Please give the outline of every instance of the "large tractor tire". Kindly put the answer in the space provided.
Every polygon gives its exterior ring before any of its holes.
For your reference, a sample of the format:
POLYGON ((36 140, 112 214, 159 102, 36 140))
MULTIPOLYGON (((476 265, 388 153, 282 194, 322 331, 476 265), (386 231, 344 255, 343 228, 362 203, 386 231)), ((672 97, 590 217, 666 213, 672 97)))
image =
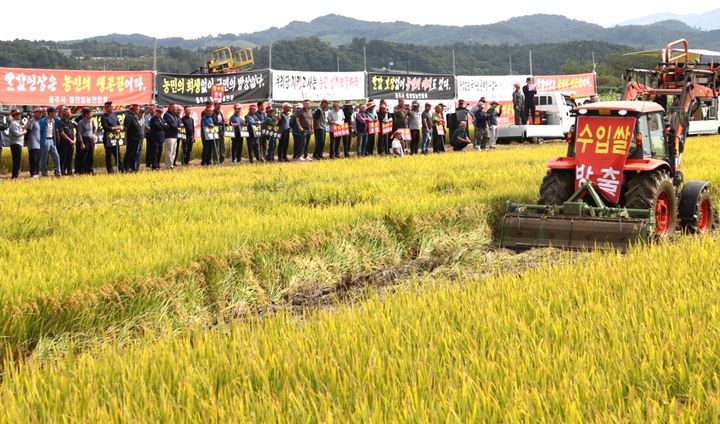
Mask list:
POLYGON ((672 179, 666 170, 656 170, 632 175, 627 182, 625 194, 625 207, 629 209, 650 209, 654 211, 655 217, 655 237, 664 238, 671 236, 675 231, 677 226, 677 200, 672 179))
POLYGON ((712 206, 710 192, 708 188, 705 188, 700 194, 697 200, 693 217, 689 219, 684 219, 679 223, 684 231, 691 234, 705 234, 711 231, 715 224, 716 218, 712 206))
POLYGON ((538 204, 545 205, 561 205, 571 197, 575 191, 575 177, 573 171, 559 170, 552 170, 544 178, 540 188, 540 196, 538 204))

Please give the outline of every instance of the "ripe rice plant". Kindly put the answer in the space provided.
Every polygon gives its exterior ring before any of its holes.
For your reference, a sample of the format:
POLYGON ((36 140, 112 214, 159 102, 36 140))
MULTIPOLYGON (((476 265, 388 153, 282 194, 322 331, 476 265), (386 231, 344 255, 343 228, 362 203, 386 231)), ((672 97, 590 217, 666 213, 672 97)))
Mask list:
POLYGON ((350 307, 299 317, 283 315, 163 340, 145 340, 120 351, 112 344, 92 354, 69 355, 43 368, 28 363, 7 371, 0 390, 0 420, 45 422, 62 420, 85 422, 126 421, 310 422, 326 421, 409 422, 518 422, 527 421, 610 422, 683 421, 714 422, 720 419, 718 367, 720 363, 718 290, 720 286, 720 241, 710 238, 689 238, 632 250, 628 255, 596 252, 576 263, 568 260, 548 263, 534 270, 454 285, 442 280, 421 281, 422 286, 350 307))
POLYGON ((0 227, 0 350, 23 356, 37 348, 39 342, 66 334, 104 334, 171 321, 210 322, 238 310, 287 301, 289 294, 322 281, 327 287, 338 283, 345 273, 366 271, 412 259, 423 249, 439 249, 432 240, 441 240, 453 232, 476 230, 490 243, 490 220, 499 213, 506 198, 534 199, 547 157, 562 152, 562 145, 533 148, 515 148, 489 153, 450 154, 399 159, 381 158, 327 162, 300 165, 238 166, 159 173, 66 178, 60 180, 22 181, 4 184, 0 207, 5 212, 0 227), (308 250, 309 257, 287 260, 288 255, 308 250))

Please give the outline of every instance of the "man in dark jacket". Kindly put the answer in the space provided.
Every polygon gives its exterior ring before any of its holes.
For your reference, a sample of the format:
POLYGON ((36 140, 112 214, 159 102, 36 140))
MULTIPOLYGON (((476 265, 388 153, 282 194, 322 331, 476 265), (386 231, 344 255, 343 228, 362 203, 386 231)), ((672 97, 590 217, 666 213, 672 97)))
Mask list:
POLYGON ((185 139, 183 140, 182 153, 182 158, 181 160, 183 165, 189 164, 190 159, 192 151, 194 140, 194 128, 195 124, 194 120, 191 115, 191 109, 188 105, 184 109, 184 114, 181 120, 183 125, 185 129, 185 139))
POLYGON ((535 115, 536 111, 535 106, 535 96, 537 95, 537 91, 534 83, 532 78, 528 77, 526 80, 526 85, 522 89, 525 101, 524 103, 523 118, 523 124, 534 124, 535 115))
POLYGON ((155 114, 150 121, 150 134, 151 146, 148 146, 149 149, 154 148, 154 152, 152 156, 153 161, 151 167, 154 170, 160 170, 160 152, 165 139, 165 131, 167 130, 168 126, 167 122, 163 119, 163 109, 160 107, 156 107, 155 114))
POLYGON ((68 107, 62 110, 62 116, 57 126, 57 132, 58 138, 57 143, 60 160, 61 174, 64 175, 71 175, 73 172, 73 153, 77 138, 76 135, 75 127, 71 118, 71 111, 68 107))
POLYGON ((221 110, 221 104, 216 101, 213 105, 214 109, 212 114, 214 123, 214 125, 218 127, 219 131, 219 138, 213 147, 217 146, 217 150, 214 154, 216 159, 219 163, 223 163, 225 158, 226 151, 225 140, 225 118, 221 110))
POLYGON ((123 172, 122 163, 120 160, 120 152, 119 147, 121 140, 120 134, 122 133, 123 128, 119 123, 117 115, 113 112, 112 103, 108 101, 104 105, 104 112, 101 118, 101 124, 103 131, 103 141, 105 152, 105 156, 106 168, 108 173, 114 173, 114 164, 117 163, 120 171, 123 172))
POLYGON ((163 118, 167 125, 165 132, 164 146, 165 160, 164 160, 166 169, 173 169, 177 146, 178 138, 178 130, 182 124, 180 118, 177 113, 176 104, 170 104, 167 111, 164 115, 163 118))
POLYGON ((123 166, 126 171, 135 171, 135 165, 138 152, 138 147, 142 141, 143 133, 143 123, 139 121, 138 112, 139 105, 134 104, 129 106, 129 112, 125 117, 123 125, 126 133, 127 147, 123 162, 123 166))
MULTIPOLYGON (((348 128, 352 129, 352 122, 354 111, 354 106, 352 101, 346 101, 346 102, 342 109, 344 114, 345 122, 348 126, 348 128)), ((348 158, 350 153, 351 140, 352 134, 352 130, 347 135, 343 137, 343 146, 344 158, 348 158)))

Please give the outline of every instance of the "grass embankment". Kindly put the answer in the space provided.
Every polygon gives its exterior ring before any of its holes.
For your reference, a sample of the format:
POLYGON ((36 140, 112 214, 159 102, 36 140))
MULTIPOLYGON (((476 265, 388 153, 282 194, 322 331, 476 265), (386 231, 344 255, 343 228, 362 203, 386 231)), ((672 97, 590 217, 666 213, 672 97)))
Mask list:
POLYGON ((371 271, 418 258, 445 258, 471 240, 475 249, 490 243, 489 217, 496 216, 507 198, 534 200, 546 158, 563 151, 561 144, 539 148, 515 148, 488 153, 447 154, 398 160, 377 158, 305 164, 199 169, 169 173, 148 173, 5 183, 0 203, 4 218, 0 224, 0 350, 23 356, 37 347, 37 343, 71 333, 81 338, 165 325, 212 322, 265 305, 291 303, 297 294, 335 287, 348 275, 371 271))
POLYGON ((111 344, 92 355, 69 356, 45 368, 26 364, 8 373, 0 391, 0 418, 9 421, 69 421, 92 422, 120 421, 313 422, 325 421, 412 422, 498 422, 547 421, 577 422, 716 421, 720 418, 720 379, 716 376, 720 367, 720 241, 685 238, 674 243, 633 249, 627 256, 597 252, 572 265, 562 261, 525 272, 453 285, 443 280, 425 281, 422 289, 402 291, 382 299, 375 298, 359 306, 315 313, 302 319, 286 314, 161 341, 147 340, 120 352, 111 344))

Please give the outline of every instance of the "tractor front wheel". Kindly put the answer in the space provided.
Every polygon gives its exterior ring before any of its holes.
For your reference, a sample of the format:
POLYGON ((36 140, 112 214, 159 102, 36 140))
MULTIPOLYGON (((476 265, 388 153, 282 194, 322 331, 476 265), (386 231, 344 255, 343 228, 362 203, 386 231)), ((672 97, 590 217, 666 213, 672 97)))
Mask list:
POLYGON ((711 230, 714 223, 714 212, 712 207, 710 194, 708 189, 706 189, 701 192, 697 202, 694 217, 693 219, 686 220, 682 220, 681 223, 682 228, 687 232, 693 234, 706 234, 711 230))
POLYGON ((544 178, 540 188, 540 196, 538 204, 545 205, 561 205, 571 197, 575 191, 575 177, 573 171, 559 170, 551 170, 544 178))
POLYGON ((625 207, 629 209, 651 209, 655 216, 655 236, 659 238, 666 238, 674 233, 677 225, 677 200, 672 179, 666 170, 656 170, 632 175, 627 182, 625 196, 625 207))

